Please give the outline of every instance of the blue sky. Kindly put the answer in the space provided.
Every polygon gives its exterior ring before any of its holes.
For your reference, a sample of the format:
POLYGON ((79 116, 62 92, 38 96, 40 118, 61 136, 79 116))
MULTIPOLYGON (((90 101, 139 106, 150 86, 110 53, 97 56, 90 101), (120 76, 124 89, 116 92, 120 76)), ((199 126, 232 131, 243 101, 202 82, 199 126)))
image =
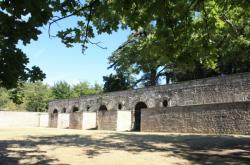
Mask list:
MULTIPOLYGON (((112 35, 104 34, 98 36, 92 41, 101 41, 103 46, 107 47, 106 51, 94 45, 89 45, 89 48, 85 52, 84 56, 81 51, 81 47, 78 45, 72 48, 66 48, 61 42, 58 38, 49 38, 47 28, 47 26, 42 28, 42 33, 37 41, 32 41, 30 45, 25 46, 19 45, 19 46, 27 55, 30 61, 29 67, 36 65, 40 67, 46 75, 46 80, 45 78, 44 83, 51 85, 58 81, 64 80, 71 84, 75 84, 81 81, 87 81, 91 84, 98 83, 103 84, 102 77, 103 76, 115 71, 107 70, 108 65, 108 61, 107 59, 112 53, 115 50, 126 40, 128 36, 131 32, 130 30, 119 30, 118 32, 114 32, 112 35)), ((70 21, 66 21, 66 23, 71 23, 70 21)))

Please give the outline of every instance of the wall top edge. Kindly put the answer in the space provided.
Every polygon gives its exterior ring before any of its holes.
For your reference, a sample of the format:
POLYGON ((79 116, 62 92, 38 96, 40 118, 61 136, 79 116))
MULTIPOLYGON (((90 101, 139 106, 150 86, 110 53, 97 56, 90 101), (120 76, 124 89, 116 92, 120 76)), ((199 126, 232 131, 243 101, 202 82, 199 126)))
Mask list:
POLYGON ((192 80, 186 81, 177 82, 172 84, 162 85, 148 87, 142 88, 133 89, 118 91, 104 93, 98 94, 89 95, 71 98, 54 100, 48 103, 51 104, 61 102, 70 101, 74 101, 84 99, 92 99, 100 97, 109 96, 123 95, 127 93, 137 93, 145 91, 149 91, 165 89, 171 89, 178 86, 183 86, 183 87, 187 86, 191 87, 192 86, 205 86, 207 85, 202 82, 214 81, 219 80, 224 80, 235 79, 239 78, 239 77, 243 79, 245 77, 250 77, 250 72, 245 72, 243 73, 239 73, 235 74, 225 75, 218 76, 192 80))

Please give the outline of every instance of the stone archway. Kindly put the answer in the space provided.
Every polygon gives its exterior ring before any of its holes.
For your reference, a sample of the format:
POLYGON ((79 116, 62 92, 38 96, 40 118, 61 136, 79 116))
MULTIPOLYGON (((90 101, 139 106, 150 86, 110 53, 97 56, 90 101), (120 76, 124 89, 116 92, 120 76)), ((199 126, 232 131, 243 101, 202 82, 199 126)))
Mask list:
POLYGON ((72 109, 71 114, 70 112, 69 122, 70 120, 69 124, 69 128, 72 129, 82 129, 82 123, 83 117, 82 113, 84 112, 78 110, 80 109, 76 106, 73 106, 72 109))
POLYGON ((62 113, 66 113, 67 109, 65 107, 62 109, 62 113))
POLYGON ((140 131, 141 123, 141 109, 144 109, 148 107, 146 104, 147 103, 142 102, 138 102, 135 106, 134 117, 134 123, 133 130, 136 131, 140 131))
POLYGON ((57 128, 58 120, 58 110, 56 109, 54 109, 52 113, 49 114, 49 127, 53 128, 57 128))
POLYGON ((108 110, 106 106, 107 105, 101 105, 99 108, 99 112, 104 112, 104 113, 108 110))
POLYGON ((56 109, 54 109, 53 112, 53 114, 58 114, 58 110, 56 109))
POLYGON ((117 111, 112 110, 108 110, 106 106, 107 105, 101 105, 99 108, 98 112, 97 113, 97 128, 100 130, 114 130, 114 131, 116 130, 117 116, 117 111))
POLYGON ((73 114, 74 112, 78 112, 79 110, 80 109, 76 106, 73 106, 72 109, 73 114))

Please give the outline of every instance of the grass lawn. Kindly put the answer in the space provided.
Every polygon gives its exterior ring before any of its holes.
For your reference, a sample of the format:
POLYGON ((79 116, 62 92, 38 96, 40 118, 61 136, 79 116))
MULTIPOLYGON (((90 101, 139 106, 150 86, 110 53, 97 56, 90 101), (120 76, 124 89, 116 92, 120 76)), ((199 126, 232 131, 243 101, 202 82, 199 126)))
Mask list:
POLYGON ((40 128, 0 128, 0 165, 27 164, 61 164, 66 165, 70 164, 89 165, 154 165, 177 164, 179 165, 192 164, 250 164, 250 136, 238 136, 240 135, 229 136, 186 134, 152 133, 128 132, 97 131, 93 130, 89 131, 79 130, 40 128))

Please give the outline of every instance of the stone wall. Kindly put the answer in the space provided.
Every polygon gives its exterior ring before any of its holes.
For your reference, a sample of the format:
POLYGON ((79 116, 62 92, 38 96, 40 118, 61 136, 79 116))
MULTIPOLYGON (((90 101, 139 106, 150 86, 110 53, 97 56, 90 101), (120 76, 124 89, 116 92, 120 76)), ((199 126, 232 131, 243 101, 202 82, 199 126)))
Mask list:
MULTIPOLYGON (((60 113, 72 113, 74 107, 78 108, 81 113, 98 113, 97 118, 98 129, 111 130, 127 130, 129 125, 130 126, 129 130, 135 129, 139 130, 138 124, 140 121, 138 117, 140 112, 140 108, 136 110, 137 105, 146 105, 143 107, 159 109, 166 107, 175 107, 197 105, 206 105, 222 103, 229 103, 250 101, 250 73, 242 73, 240 74, 226 75, 203 79, 182 82, 174 84, 139 89, 114 92, 100 94, 60 100, 56 100, 49 103, 49 113, 52 114, 57 111, 60 113), (111 116, 105 115, 101 116, 100 110, 104 107, 111 116), (119 115, 120 111, 125 113, 123 115, 119 115)), ((86 124, 85 120, 89 120, 83 117, 83 114, 79 114, 79 118, 75 115, 71 120, 73 123, 70 128, 79 128, 83 129, 86 124), (77 122, 77 127, 75 122, 77 122)), ((51 121, 53 127, 57 126, 53 117, 50 117, 51 121)), ((91 119, 93 124, 94 119, 91 119)))
POLYGON ((117 127, 117 111, 100 111, 99 113, 98 111, 97 118, 97 124, 98 130, 111 130, 115 131, 117 127))
POLYGON ((30 112, 18 112, 4 111, 0 111, 0 126, 1 128, 6 127, 48 127, 48 113, 30 112))
POLYGON ((74 112, 70 113, 69 128, 72 129, 82 129, 82 127, 83 113, 81 112, 74 112))
POLYGON ((78 98, 73 98, 61 100, 56 100, 49 103, 49 113, 52 113, 55 109, 61 112, 66 109, 67 113, 71 113, 74 106, 79 108, 79 111, 88 112, 97 112, 101 105, 105 105, 108 110, 113 110, 130 111, 134 110, 137 103, 140 102, 144 102, 148 108, 159 107, 164 107, 163 101, 168 106, 175 106, 198 105, 202 104, 225 103, 229 102, 250 101, 250 73, 243 73, 241 74, 235 74, 196 80, 182 82, 174 84, 139 89, 106 93, 98 95, 85 96, 78 98))
POLYGON ((167 132, 190 133, 199 133, 222 134, 250 134, 250 102, 249 101, 245 102, 225 103, 217 104, 199 105, 189 106, 161 108, 143 109, 141 112, 141 131, 150 132, 167 132))
POLYGON ((58 126, 58 113, 50 113, 49 116, 49 125, 48 123, 49 127, 53 128, 57 128, 58 126))

